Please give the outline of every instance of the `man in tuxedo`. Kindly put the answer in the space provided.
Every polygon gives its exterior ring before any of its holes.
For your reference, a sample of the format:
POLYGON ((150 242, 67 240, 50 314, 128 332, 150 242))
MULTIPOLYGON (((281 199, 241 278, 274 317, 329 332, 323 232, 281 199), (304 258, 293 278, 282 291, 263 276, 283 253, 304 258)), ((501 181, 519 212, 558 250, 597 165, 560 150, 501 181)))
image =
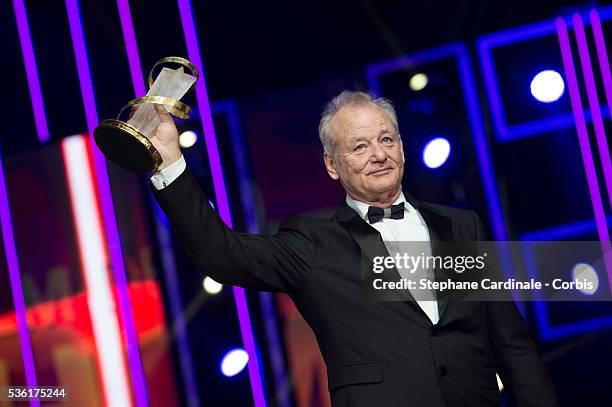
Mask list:
POLYGON ((210 206, 181 155, 176 127, 162 108, 157 110, 162 120, 151 140, 163 158, 163 168, 152 177, 152 191, 171 222, 175 232, 199 270, 222 283, 258 290, 288 293, 314 332, 326 363, 332 404, 336 407, 383 407, 502 406, 496 376, 498 372, 515 406, 544 407, 558 405, 554 389, 523 319, 513 302, 442 302, 435 299, 414 301, 380 301, 365 295, 361 287, 362 258, 390 255, 389 242, 406 241, 425 242, 486 240, 482 223, 474 212, 422 202, 402 192, 401 183, 404 167, 404 155, 395 112, 389 101, 374 98, 365 93, 345 91, 328 103, 319 126, 326 170, 332 179, 341 182, 347 197, 330 220, 297 216, 287 219, 273 236, 251 235, 230 230, 210 206))

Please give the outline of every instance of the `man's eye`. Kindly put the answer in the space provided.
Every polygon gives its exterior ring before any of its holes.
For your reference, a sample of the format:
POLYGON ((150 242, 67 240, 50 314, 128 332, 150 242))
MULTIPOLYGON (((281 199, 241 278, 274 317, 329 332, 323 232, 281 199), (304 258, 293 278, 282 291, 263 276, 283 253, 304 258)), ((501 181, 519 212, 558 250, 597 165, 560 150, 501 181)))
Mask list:
POLYGON ((386 135, 383 139, 383 142, 388 143, 392 142, 394 140, 391 137, 387 136, 386 135))
POLYGON ((365 144, 361 144, 357 146, 354 149, 354 151, 360 151, 364 149, 365 148, 365 144))

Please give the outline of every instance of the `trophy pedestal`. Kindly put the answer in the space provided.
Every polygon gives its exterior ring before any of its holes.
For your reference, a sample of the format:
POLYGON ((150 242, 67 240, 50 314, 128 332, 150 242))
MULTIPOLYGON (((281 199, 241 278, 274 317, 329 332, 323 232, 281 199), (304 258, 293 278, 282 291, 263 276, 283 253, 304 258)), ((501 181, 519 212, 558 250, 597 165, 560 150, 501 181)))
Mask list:
POLYGON ((162 163, 162 159, 159 153, 148 139, 138 130, 129 124, 119 120, 112 119, 102 121, 98 127, 94 130, 94 138, 97 145, 105 156, 112 160, 116 165, 129 171, 140 173, 155 172, 162 163))

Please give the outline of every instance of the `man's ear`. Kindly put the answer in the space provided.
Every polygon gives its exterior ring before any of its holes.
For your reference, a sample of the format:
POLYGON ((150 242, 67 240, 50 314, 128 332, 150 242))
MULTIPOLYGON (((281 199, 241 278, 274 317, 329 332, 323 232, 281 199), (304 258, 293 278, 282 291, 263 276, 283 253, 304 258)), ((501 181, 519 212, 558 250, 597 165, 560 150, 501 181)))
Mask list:
POLYGON ((328 153, 324 153, 324 156, 323 156, 326 169, 330 177, 334 180, 338 180, 339 176, 335 166, 335 163, 333 159, 328 153))
POLYGON ((398 134, 399 140, 399 145, 401 153, 402 160, 402 164, 405 164, 404 152, 402 138, 400 137, 402 136, 398 134))

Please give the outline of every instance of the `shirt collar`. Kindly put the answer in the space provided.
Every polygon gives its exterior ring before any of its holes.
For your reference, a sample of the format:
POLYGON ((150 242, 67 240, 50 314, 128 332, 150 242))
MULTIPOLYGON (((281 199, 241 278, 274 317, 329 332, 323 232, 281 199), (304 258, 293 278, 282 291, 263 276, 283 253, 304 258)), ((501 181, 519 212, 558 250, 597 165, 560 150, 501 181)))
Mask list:
MULTIPOLYGON (((356 211, 362 219, 367 219, 368 209, 370 205, 368 204, 354 199, 347 194, 346 197, 346 201, 347 205, 356 211)), ((404 210, 407 211, 412 207, 409 202, 405 198, 403 192, 400 192, 400 194, 393 204, 394 205, 404 202, 404 210)))

